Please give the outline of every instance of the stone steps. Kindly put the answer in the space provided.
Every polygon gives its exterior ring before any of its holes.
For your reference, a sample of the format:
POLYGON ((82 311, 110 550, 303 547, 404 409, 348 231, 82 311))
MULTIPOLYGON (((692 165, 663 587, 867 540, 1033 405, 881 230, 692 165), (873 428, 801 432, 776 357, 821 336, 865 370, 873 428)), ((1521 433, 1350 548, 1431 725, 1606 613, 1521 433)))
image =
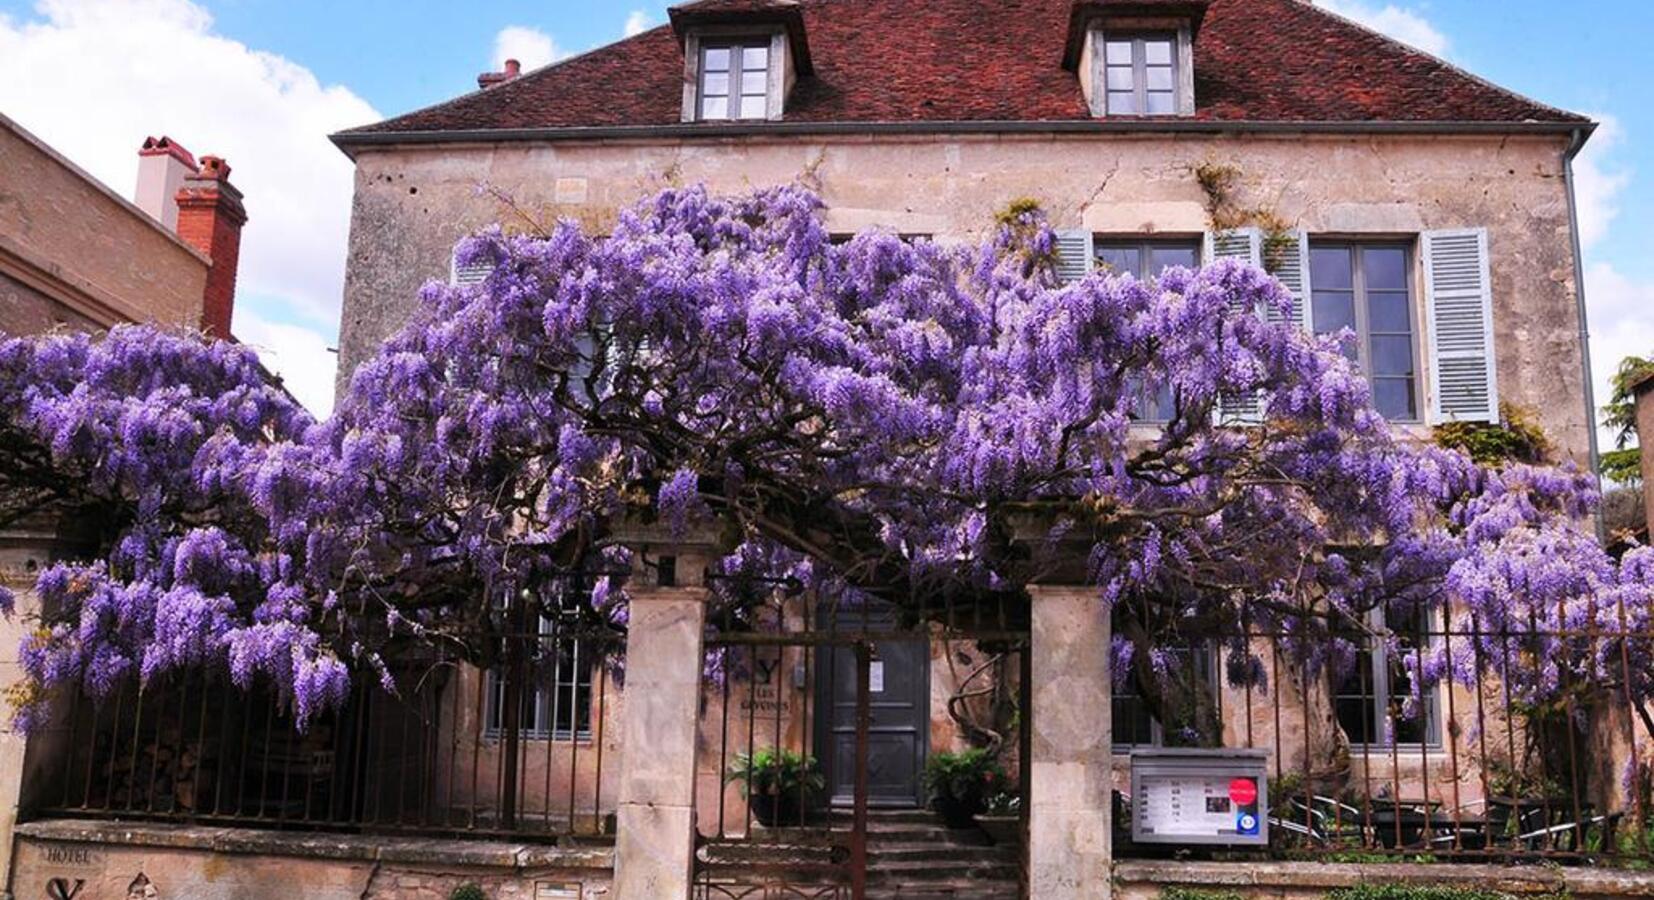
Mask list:
POLYGON ((869 810, 868 827, 868 880, 870 900, 889 898, 999 900, 1015 900, 1019 897, 1020 853, 1015 846, 995 846, 987 835, 978 828, 949 829, 933 813, 923 810, 869 810))

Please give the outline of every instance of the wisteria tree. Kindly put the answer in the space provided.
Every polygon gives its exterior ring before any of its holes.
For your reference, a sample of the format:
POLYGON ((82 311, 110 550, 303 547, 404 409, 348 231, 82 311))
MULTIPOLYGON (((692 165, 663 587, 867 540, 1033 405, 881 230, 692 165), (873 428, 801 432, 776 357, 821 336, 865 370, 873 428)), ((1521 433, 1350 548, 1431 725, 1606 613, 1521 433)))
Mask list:
POLYGON ((81 552, 41 573, 42 627, 26 648, 25 719, 49 690, 66 685, 105 695, 118 681, 201 665, 225 668, 243 685, 267 678, 304 718, 339 701, 360 673, 395 686, 394 648, 408 641, 442 641, 486 663, 514 602, 547 607, 580 583, 594 623, 625 628, 622 523, 643 520, 720 534, 723 601, 739 608, 779 578, 911 611, 1009 605, 1026 610, 1027 586, 1043 579, 1084 580, 1116 618, 1116 676, 1136 681, 1156 715, 1211 735, 1213 711, 1177 663, 1177 648, 1218 635, 1227 679, 1268 691, 1267 667, 1245 632, 1279 633, 1292 664, 1320 677, 1348 670, 1377 605, 1439 610, 1498 645, 1417 657, 1415 686, 1492 671, 1536 700, 1584 682, 1632 692, 1641 713, 1654 693, 1647 648, 1554 636, 1586 623, 1648 627, 1652 556, 1640 549, 1615 562, 1588 530, 1593 481, 1580 472, 1531 466, 1480 467, 1458 452, 1399 439, 1371 406, 1368 386, 1333 339, 1313 339, 1289 324, 1292 297, 1265 272, 1231 262, 1163 273, 1153 284, 1100 272, 1073 284, 1057 280, 1053 234, 1033 208, 1009 212, 974 249, 868 232, 840 246, 830 241, 811 191, 791 186, 723 199, 700 189, 668 189, 628 211, 602 239, 565 222, 542 234, 482 233, 461 247, 460 261, 492 270, 480 285, 427 285, 417 317, 357 371, 331 420, 312 424, 239 349, 141 328, 118 328, 106 338, 17 338, 0 345, 0 491, 97 526, 81 552), (1140 401, 1151 391, 1172 398, 1167 422, 1142 422, 1140 401))

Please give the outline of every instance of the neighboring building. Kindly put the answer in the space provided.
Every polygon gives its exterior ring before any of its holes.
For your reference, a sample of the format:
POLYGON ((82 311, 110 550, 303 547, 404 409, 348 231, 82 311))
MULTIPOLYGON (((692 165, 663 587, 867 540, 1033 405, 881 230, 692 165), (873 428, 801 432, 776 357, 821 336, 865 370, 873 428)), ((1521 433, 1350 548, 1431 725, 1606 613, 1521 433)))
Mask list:
POLYGON ((221 337, 229 337, 241 228, 247 219, 240 192, 228 181, 230 167, 220 158, 208 156, 199 161, 168 137, 146 139, 141 150, 136 202, 127 201, 11 120, 0 115, 0 332, 23 335, 56 329, 101 330, 121 322, 154 322, 202 330, 221 337))
MULTIPOLYGON (((1381 409, 1409 435, 1446 421, 1497 421, 1502 402, 1530 409, 1563 457, 1590 467, 1595 449, 1571 164, 1595 126, 1585 118, 1526 99, 1300 0, 705 0, 671 10, 671 24, 538 70, 485 73, 475 93, 333 137, 357 168, 341 338, 340 383, 411 315, 421 283, 454 276, 451 251, 462 237, 503 217, 481 183, 509 194, 520 208, 579 219, 600 233, 644 193, 664 184, 702 182, 721 192, 814 177, 835 234, 873 227, 940 238, 978 238, 1011 200, 1035 197, 1061 230, 1065 269, 1076 276, 1099 264, 1151 277, 1164 266, 1232 256, 1268 263, 1301 298, 1314 331, 1353 327, 1381 409), (1213 206, 1255 212, 1216 227, 1213 206)), ((618 690, 577 646, 562 644, 549 684, 513 695, 495 675, 460 669, 421 701, 421 719, 387 719, 379 734, 408 733, 375 783, 316 768, 281 770, 281 782, 318 780, 415 810, 422 830, 485 832, 537 808, 545 832, 602 832, 619 815, 618 867, 652 871, 658 893, 641 893, 622 878, 619 897, 683 896, 676 880, 696 842, 740 831, 747 811, 724 774, 733 718, 738 749, 761 737, 820 756, 835 800, 853 790, 855 681, 843 652, 790 647, 764 660, 762 681, 672 707, 634 672, 618 690), (700 761, 688 788, 663 770, 699 745, 700 761), (695 716, 699 734, 680 744, 675 713, 695 716)), ((1434 804, 1480 801, 1489 782, 1456 758, 1477 693, 1445 689, 1404 725, 1385 715, 1407 692, 1402 662, 1373 651, 1354 682, 1267 700, 1216 683, 1214 655, 1197 646, 1185 655, 1220 700, 1225 744, 1274 748, 1271 773, 1290 769, 1335 729, 1347 738, 1353 780, 1390 785, 1434 804)), ((925 754, 965 743, 944 707, 988 644, 881 641, 869 793, 878 804, 914 806, 925 754)), ((1054 889, 1051 872, 1108 856, 1107 812, 1096 809, 1095 758, 1076 768, 1043 730, 1056 721, 1076 745, 1113 733, 1116 752, 1169 739, 1126 685, 1108 706, 1066 694, 1070 715, 1040 719, 1042 664, 1037 651, 1029 668, 1004 671, 1012 691, 1031 672, 1036 738, 1023 770, 1065 765, 1076 786, 1057 811, 1064 828, 1033 826, 1035 847, 1058 830, 1077 843, 1026 861, 1036 896, 1096 896, 1107 889, 1092 873, 1054 889)), ((596 896, 609 888, 608 856, 429 849, 388 858, 355 846, 334 866, 308 858, 304 877, 390 897, 404 881, 436 892, 466 879, 543 896, 596 896)), ((192 885, 214 866, 207 841, 165 856, 121 848, 95 871, 111 885, 146 857, 192 885)), ((1106 627, 1076 612, 1068 630, 1033 624, 1031 641, 1068 642, 1095 687, 1106 627)), ((273 856, 319 856, 296 842, 237 837, 273 856)), ((57 829, 37 832, 19 850, 37 873, 57 829)), ((340 759, 320 745, 295 749, 298 759, 340 759)), ((356 747, 343 723, 335 747, 356 747)), ((699 896, 741 896, 704 885, 699 896)), ((367 822, 361 803, 342 819, 367 822)))
MULTIPOLYGON (((229 167, 221 158, 206 156, 199 161, 167 137, 145 139, 141 149, 135 203, 120 196, 16 123, 0 114, 0 334, 21 335, 59 330, 102 331, 122 322, 153 322, 230 338, 241 227, 247 219, 240 192, 228 181, 229 167)), ((21 613, 28 612, 33 574, 51 559, 60 523, 46 514, 0 533, 0 579, 20 594, 21 613)), ((25 740, 12 730, 10 712, 0 712, 0 846, 9 847, 21 791, 38 769, 25 769, 25 740)), ((0 687, 19 680, 18 653, 27 623, 20 617, 0 621, 0 687)), ((0 856, 0 884, 4 884, 12 862, 9 852, 0 856)))

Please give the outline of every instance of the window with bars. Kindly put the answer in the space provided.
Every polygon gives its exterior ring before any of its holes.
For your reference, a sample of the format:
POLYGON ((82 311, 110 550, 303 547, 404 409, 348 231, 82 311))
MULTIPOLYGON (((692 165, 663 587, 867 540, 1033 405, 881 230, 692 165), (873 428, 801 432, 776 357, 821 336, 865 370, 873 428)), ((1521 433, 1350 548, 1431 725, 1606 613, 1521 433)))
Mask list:
POLYGON ((767 118, 771 59, 770 39, 762 39, 706 43, 701 46, 698 76, 698 118, 704 121, 750 120, 767 118))
MULTIPOLYGON (((586 643, 567 634, 569 630, 561 617, 541 616, 537 642, 530 635, 531 655, 525 670, 527 681, 521 693, 520 736, 527 739, 564 741, 589 739, 592 726, 593 680, 598 660, 586 643)), ((487 673, 484 725, 487 736, 497 738, 505 731, 508 685, 505 670, 495 669, 487 673)))
MULTIPOLYGON (((1202 242, 1194 238, 1183 240, 1145 239, 1117 240, 1099 236, 1094 239, 1093 253, 1097 267, 1107 272, 1132 275, 1143 281, 1153 280, 1169 267, 1199 268, 1202 242)), ((1135 411, 1137 419, 1144 422, 1161 423, 1170 421, 1176 409, 1171 385, 1163 383, 1155 386, 1145 385, 1139 388, 1135 411)))
POLYGON ((1110 115, 1176 115, 1179 111, 1179 80, 1178 37, 1174 32, 1134 34, 1108 34, 1104 40, 1104 68, 1106 113, 1110 115))
POLYGON ((1437 687, 1429 685, 1420 691, 1416 704, 1407 703, 1414 693, 1408 664, 1418 665, 1420 653, 1431 652, 1433 615, 1429 610, 1387 611, 1381 608, 1372 612, 1371 627, 1374 632, 1395 631, 1395 647, 1367 636, 1355 638, 1359 648, 1356 663, 1337 689, 1334 700, 1336 719, 1353 745, 1382 747, 1403 746, 1432 746, 1440 744, 1440 719, 1437 687))
POLYGON ((1312 290, 1312 320, 1317 334, 1331 334, 1349 328, 1358 339, 1347 351, 1372 384, 1374 404, 1378 411, 1392 421, 1412 422, 1420 419, 1419 372, 1412 293, 1411 258, 1407 245, 1390 243, 1347 243, 1315 241, 1310 246, 1310 279, 1312 290))
MULTIPOLYGON (((1133 670, 1123 678, 1116 678, 1111 682, 1112 728, 1113 744, 1117 750, 1128 751, 1135 746, 1188 746, 1192 742, 1174 730, 1168 731, 1165 724, 1151 714, 1133 670)), ((1171 635, 1160 645, 1169 658, 1168 670, 1176 670, 1176 674, 1216 696, 1218 688, 1216 680, 1216 647, 1212 642, 1204 639, 1171 635)), ((1119 627, 1118 611, 1115 617, 1115 629, 1119 627)))

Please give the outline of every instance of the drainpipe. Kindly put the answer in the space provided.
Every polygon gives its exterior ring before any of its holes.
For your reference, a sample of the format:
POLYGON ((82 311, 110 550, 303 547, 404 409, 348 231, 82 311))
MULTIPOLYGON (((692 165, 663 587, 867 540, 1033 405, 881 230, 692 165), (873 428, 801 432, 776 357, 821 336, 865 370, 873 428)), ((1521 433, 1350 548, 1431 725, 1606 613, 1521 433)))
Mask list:
MULTIPOLYGON (((1590 137, 1596 126, 1573 129, 1569 146, 1564 155, 1564 178, 1569 210, 1576 285, 1577 316, 1583 372, 1590 470, 1601 491, 1600 454, 1598 430, 1598 413, 1595 403, 1586 296, 1585 271, 1579 224, 1574 161, 1590 137)), ((1603 510, 1599 504, 1596 514, 1596 522, 1599 538, 1606 538, 1606 528, 1603 510)))

